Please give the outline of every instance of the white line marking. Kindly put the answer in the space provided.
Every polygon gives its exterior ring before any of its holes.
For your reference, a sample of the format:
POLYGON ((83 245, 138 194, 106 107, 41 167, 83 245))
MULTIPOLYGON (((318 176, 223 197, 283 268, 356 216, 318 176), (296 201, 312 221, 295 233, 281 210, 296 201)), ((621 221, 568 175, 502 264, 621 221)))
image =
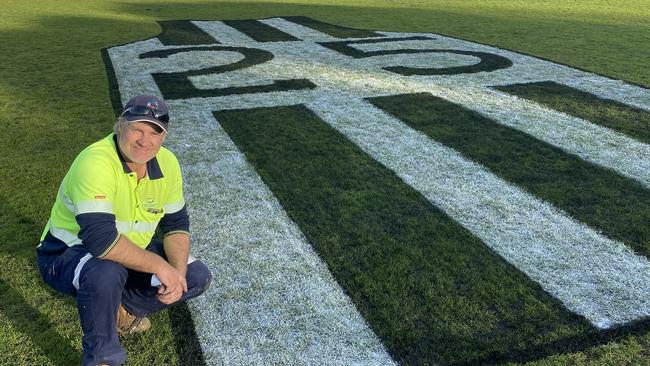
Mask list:
POLYGON ((467 160, 459 153, 432 140, 407 126, 400 121, 352 95, 338 94, 325 96, 307 106, 317 115, 356 144, 373 158, 390 169, 451 217, 472 232, 502 257, 540 284, 547 292, 564 303, 567 308, 583 316, 598 328, 608 328, 650 315, 650 262, 647 258, 636 255, 624 245, 609 239, 573 219, 558 209, 494 175, 482 166, 467 160))
POLYGON ((174 120, 174 131, 167 140, 174 149, 182 165, 187 188, 185 192, 192 221, 193 253, 210 267, 214 275, 212 288, 189 304, 196 321, 196 329, 209 364, 344 364, 391 365, 393 361, 295 224, 290 219, 272 194, 208 111, 185 101, 170 102, 171 108, 180 116, 174 120))
POLYGON ((638 141, 628 136, 605 127, 594 124, 582 119, 565 114, 530 101, 497 91, 474 88, 466 88, 462 91, 436 88, 428 88, 428 92, 482 114, 501 124, 518 130, 585 160, 615 171, 627 177, 635 180, 650 188, 650 145, 638 141))
POLYGON ((595 95, 605 99, 610 99, 642 109, 650 112, 650 89, 647 89, 625 83, 619 80, 614 80, 603 77, 590 77, 575 77, 555 80, 559 83, 573 87, 595 95))
MULTIPOLYGON (((650 172, 648 146, 574 118, 486 90, 485 86, 552 80, 649 110, 648 90, 517 53, 434 34, 381 32, 387 37, 434 36, 439 47, 496 53, 512 59, 514 67, 489 73, 404 77, 380 69, 386 63, 420 65, 417 55, 392 56, 383 58, 353 59, 309 41, 335 41, 339 39, 280 18, 259 20, 305 41, 259 43, 221 22, 193 22, 224 45, 259 48, 275 53, 272 62, 223 74, 192 77, 192 82, 199 88, 263 84, 276 79, 306 78, 318 85, 319 89, 171 101, 172 131, 167 141, 184 166, 196 253, 212 267, 216 279, 209 291, 190 304, 208 364, 331 363, 392 364, 392 360, 270 192, 214 120, 210 111, 217 110, 306 103, 380 161, 399 173, 402 178, 475 233, 511 262, 517 263, 534 279, 543 282, 549 292, 602 328, 648 315, 648 260, 632 254, 625 246, 608 240, 545 203, 527 195, 480 167, 375 110, 355 110, 368 105, 342 101, 343 96, 358 98, 405 93, 428 92, 477 111, 595 163, 608 167, 648 185, 650 172), (375 145, 374 137, 390 138, 375 145), (560 129, 564 135, 542 130, 560 129)), ((179 54, 163 59, 138 59, 139 53, 179 47, 162 45, 156 38, 109 49, 123 102, 136 94, 161 94, 150 73, 191 70, 211 65, 232 62, 237 56, 224 52, 179 54)))

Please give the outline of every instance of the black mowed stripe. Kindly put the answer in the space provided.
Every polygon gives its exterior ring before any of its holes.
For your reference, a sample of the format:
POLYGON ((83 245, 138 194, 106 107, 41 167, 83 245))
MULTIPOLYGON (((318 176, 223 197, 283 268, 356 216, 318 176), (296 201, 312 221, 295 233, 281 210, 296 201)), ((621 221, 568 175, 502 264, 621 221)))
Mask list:
POLYGON ((496 174, 560 208, 575 218, 602 232, 609 237, 624 242, 639 253, 650 256, 650 194, 639 182, 618 175, 612 171, 587 162, 521 132, 502 125, 473 111, 426 93, 370 98, 371 103, 398 118, 413 128, 485 166, 496 174))
POLYGON ((289 21, 318 31, 337 38, 353 38, 376 37, 382 36, 381 34, 368 30, 350 28, 323 22, 304 16, 285 16, 284 19, 289 21))
POLYGON ((317 86, 307 79, 274 80, 271 84, 264 85, 203 89, 199 89, 188 78, 192 76, 217 74, 246 68, 267 62, 275 58, 271 52, 255 48, 216 46, 185 47, 150 51, 139 55, 139 59, 156 58, 165 58, 175 54, 196 51, 230 51, 237 52, 244 56, 244 59, 230 64, 218 65, 201 69, 190 70, 182 72, 156 73, 151 74, 165 99, 181 99, 201 97, 212 97, 239 94, 266 93, 280 91, 312 89, 317 86))
POLYGON ((261 42, 295 41, 299 40, 299 39, 276 28, 272 27, 257 20, 225 20, 224 23, 229 26, 234 28, 250 37, 256 41, 261 42))
POLYGON ((367 44, 408 40, 422 40, 435 39, 428 37, 401 37, 397 38, 393 38, 347 41, 325 42, 318 43, 323 46, 345 55, 356 58, 362 58, 389 55, 395 55, 437 53, 447 53, 473 56, 479 58, 481 62, 471 65, 454 67, 436 68, 428 68, 401 66, 391 66, 383 67, 383 69, 403 75, 407 76, 416 75, 445 75, 464 74, 482 72, 489 72, 510 67, 512 63, 511 59, 498 55, 484 52, 447 49, 406 49, 394 50, 362 51, 349 45, 360 44, 367 44))
POLYGON ((564 113, 587 120, 593 123, 609 128, 627 135, 646 143, 650 143, 650 112, 612 100, 600 98, 592 94, 564 85, 549 81, 542 82, 496 86, 492 88, 526 99, 531 100, 564 113))
POLYGON ((298 225, 362 314, 396 360, 406 364, 432 364, 477 363, 506 358, 529 357, 528 349, 545 349, 544 345, 573 338, 594 330, 585 320, 567 311, 535 283, 490 250, 479 240, 431 204, 420 194, 402 181, 392 172, 368 156, 302 105, 214 112, 215 117, 277 197, 292 219, 298 225))
POLYGON ((160 21, 158 22, 161 28, 161 33, 158 38, 162 44, 167 46, 176 45, 186 45, 209 44, 218 44, 220 43, 207 33, 195 25, 191 21, 184 20, 180 21, 160 21))

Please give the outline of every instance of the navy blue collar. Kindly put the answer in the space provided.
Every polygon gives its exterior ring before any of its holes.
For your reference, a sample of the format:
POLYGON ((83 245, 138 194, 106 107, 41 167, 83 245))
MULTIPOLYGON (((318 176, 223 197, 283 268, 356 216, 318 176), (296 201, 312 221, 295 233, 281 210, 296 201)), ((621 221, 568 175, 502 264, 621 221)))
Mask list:
MULTIPOLYGON (((146 163, 147 169, 147 173, 149 180, 153 180, 163 178, 164 176, 162 172, 156 157, 154 157, 146 163)), ((113 139, 115 146, 116 151, 122 165, 125 173, 132 173, 132 170, 128 166, 126 161, 122 153, 119 148, 117 137, 114 133, 113 139)))

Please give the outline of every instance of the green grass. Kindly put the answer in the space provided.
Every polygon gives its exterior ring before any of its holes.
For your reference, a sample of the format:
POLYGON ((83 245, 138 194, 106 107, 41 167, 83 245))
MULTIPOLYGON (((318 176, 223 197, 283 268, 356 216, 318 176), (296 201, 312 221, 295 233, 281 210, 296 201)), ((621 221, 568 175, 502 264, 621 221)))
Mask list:
POLYGON ((216 43, 213 37, 208 34, 192 23, 185 21, 177 21, 172 20, 168 21, 163 21, 159 22, 161 30, 158 38, 162 44, 169 46, 174 45, 178 45, 207 44, 216 43))
MULTIPOLYGON (((197 97, 211 97, 238 94, 291 90, 310 89, 316 87, 311 81, 304 79, 285 80, 275 81, 272 85, 264 86, 237 87, 206 89, 198 89, 189 81, 188 77, 200 75, 217 74, 240 69, 267 62, 275 56, 270 52, 257 49, 239 48, 237 51, 244 55, 245 59, 230 65, 223 65, 197 70, 183 72, 161 73, 153 73, 152 76, 159 86, 164 99, 182 99, 190 95, 197 97)), ((223 50, 224 48, 219 46, 205 46, 148 52, 141 55, 141 58, 165 58, 172 54, 189 50, 223 50)), ((225 48, 231 51, 234 48, 225 48)))
POLYGON ((611 100, 603 99, 579 90, 552 82, 540 82, 534 83, 499 86, 493 88, 526 99, 531 100, 555 110, 560 111, 625 134, 647 144, 650 143, 650 112, 633 107, 611 100))
POLYGON ((290 216, 298 225, 369 324, 398 362, 413 365, 436 363, 442 364, 475 363, 513 357, 518 353, 529 353, 529 348, 595 331, 585 320, 567 311, 536 284, 493 252, 477 238, 434 206, 390 171, 367 155, 303 106, 215 112, 215 117, 256 169, 290 216))
MULTIPOLYGON (((384 40, 372 40, 329 42, 321 42, 320 44, 333 50, 351 57, 360 58, 396 54, 413 54, 437 52, 440 53, 449 53, 472 56, 480 58, 480 62, 475 64, 455 67, 441 68, 417 68, 401 66, 395 66, 383 67, 383 69, 405 76, 420 75, 446 75, 467 74, 481 72, 491 72, 497 70, 504 69, 512 66, 512 61, 505 57, 491 53, 457 50, 430 49, 424 50, 386 50, 369 52, 365 51, 361 51, 350 46, 356 44, 369 44, 384 40)), ((416 36, 412 37, 398 38, 393 40, 423 39, 423 37, 416 36)))
POLYGON ((258 42, 268 42, 291 41, 297 41, 298 39, 273 27, 267 25, 256 20, 228 20, 223 22, 231 27, 232 27, 245 34, 258 42))
MULTIPOLYGON (((527 53, 649 87, 650 77, 647 66, 650 49, 650 2, 646 0, 621 3, 605 1, 566 2, 562 1, 367 1, 215 2, 69 0, 63 2, 4 0, 0 22, 0 125, 4 127, 0 139, 0 177, 3 183, 0 200, 0 285, 4 291, 0 299, 0 351, 4 356, 0 363, 11 365, 66 365, 79 363, 80 331, 73 302, 49 290, 40 282, 35 269, 34 248, 48 216, 59 183, 73 158, 83 147, 104 136, 112 127, 113 119, 107 79, 99 49, 154 36, 160 32, 156 20, 195 19, 253 19, 281 15, 307 16, 327 22, 351 27, 395 31, 437 32, 527 53)), ((551 356, 537 364, 586 364, 603 365, 650 364, 650 335, 644 333, 571 354, 551 356)), ((169 311, 154 317, 155 332, 125 341, 131 365, 149 365, 156 362, 178 364, 188 357, 180 357, 176 345, 183 337, 173 335, 169 311)), ((189 347, 191 353, 197 354, 196 348, 189 347)))
MULTIPOLYGON (((623 242, 646 257, 650 257, 650 227, 644 223, 650 222, 650 192, 641 184, 607 169, 590 163, 534 138, 524 133, 502 125, 473 111, 428 94, 412 94, 373 98, 369 99, 374 105, 396 117, 411 127, 422 132, 433 139, 459 152, 471 160, 481 164, 497 175, 565 211, 573 217, 603 233, 608 237, 623 242)), ((617 119, 611 118, 615 124, 632 123, 636 120, 617 119)))

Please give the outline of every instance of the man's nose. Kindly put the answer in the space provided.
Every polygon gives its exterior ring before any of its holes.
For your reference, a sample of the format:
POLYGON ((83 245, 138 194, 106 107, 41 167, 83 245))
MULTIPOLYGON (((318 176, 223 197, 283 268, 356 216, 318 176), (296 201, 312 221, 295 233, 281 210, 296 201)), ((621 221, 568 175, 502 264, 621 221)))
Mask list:
POLYGON ((142 146, 145 146, 147 139, 146 134, 142 134, 138 137, 137 142, 138 144, 142 146))

